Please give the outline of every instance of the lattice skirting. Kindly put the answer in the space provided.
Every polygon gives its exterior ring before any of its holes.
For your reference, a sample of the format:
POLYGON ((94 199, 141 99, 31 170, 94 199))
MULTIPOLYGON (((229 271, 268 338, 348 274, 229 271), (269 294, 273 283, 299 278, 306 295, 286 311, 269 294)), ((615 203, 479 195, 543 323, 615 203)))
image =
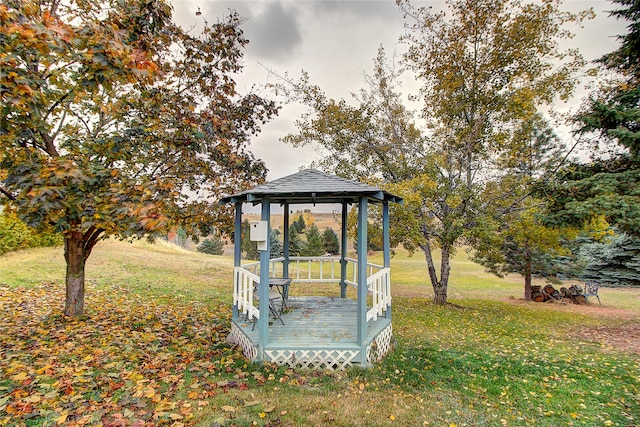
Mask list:
POLYGON ((294 367, 298 367, 316 369, 343 370, 359 362, 360 350, 329 350, 319 349, 317 350, 265 350, 265 355, 268 360, 281 365, 286 365, 294 367))
POLYGON ((391 350, 392 346, 392 324, 389 324, 386 328, 381 331, 367 348, 367 361, 370 363, 374 363, 380 360, 391 350))
MULTIPOLYGON (((357 349, 304 349, 266 349, 264 355, 265 360, 281 365, 314 369, 343 370, 352 366, 361 364, 361 351, 357 349)), ((368 365, 378 362, 392 349, 393 337, 391 324, 390 324, 380 332, 366 349, 366 358, 368 365)), ((227 339, 230 343, 240 346, 245 357, 255 362, 258 358, 258 348, 242 330, 239 326, 232 322, 230 333, 227 339)))
POLYGON ((241 328, 232 322, 229 336, 227 337, 227 341, 233 344, 238 345, 242 348, 243 353, 245 357, 252 361, 257 360, 257 348, 252 342, 248 336, 242 332, 241 328))

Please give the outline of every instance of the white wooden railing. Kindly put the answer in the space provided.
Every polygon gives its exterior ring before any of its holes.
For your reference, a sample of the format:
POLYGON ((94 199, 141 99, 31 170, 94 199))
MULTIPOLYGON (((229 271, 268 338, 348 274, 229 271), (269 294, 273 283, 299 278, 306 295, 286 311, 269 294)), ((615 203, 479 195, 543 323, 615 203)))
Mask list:
POLYGON ((390 268, 383 268, 367 278, 368 291, 372 296, 372 307, 367 312, 367 321, 372 320, 377 320, 377 317, 383 314, 383 311, 387 311, 387 306, 391 304, 390 279, 390 268))
MULTIPOLYGON (((340 258, 336 257, 290 257, 288 277, 292 278, 292 282, 321 283, 332 283, 340 280, 340 258), (318 264, 318 268, 314 269, 310 268, 314 264, 318 264)), ((357 288, 357 272, 358 260, 354 258, 344 258, 347 262, 347 268, 345 282, 357 288)), ((280 277, 283 273, 283 266, 284 258, 280 257, 271 259, 269 268, 270 272, 270 277, 280 277)), ((254 262, 241 266, 245 269, 259 276, 260 266, 260 262, 254 262)), ((371 276, 384 268, 378 264, 367 263, 367 277, 371 276)))
POLYGON ((254 305, 254 284, 259 282, 260 277, 242 267, 234 267, 234 290, 233 299, 234 305, 237 305, 239 316, 244 316, 248 319, 259 318, 259 308, 254 305))
MULTIPOLYGON (((340 281, 340 257, 290 257, 288 276, 292 279, 292 283, 334 283, 340 281), (311 268, 317 263, 318 268, 311 268)), ((259 282, 260 262, 253 262, 234 269, 234 304, 237 304, 239 315, 243 315, 250 319, 259 317, 259 310, 255 305, 253 294, 255 283, 259 282)), ((367 313, 367 321, 374 320, 383 313, 391 302, 390 283, 390 269, 375 264, 367 263, 367 287, 372 299, 370 308, 367 313)), ((357 288, 358 260, 353 258, 345 258, 347 265, 345 283, 357 288)), ((269 269, 270 277, 282 277, 284 257, 270 259, 269 269)))

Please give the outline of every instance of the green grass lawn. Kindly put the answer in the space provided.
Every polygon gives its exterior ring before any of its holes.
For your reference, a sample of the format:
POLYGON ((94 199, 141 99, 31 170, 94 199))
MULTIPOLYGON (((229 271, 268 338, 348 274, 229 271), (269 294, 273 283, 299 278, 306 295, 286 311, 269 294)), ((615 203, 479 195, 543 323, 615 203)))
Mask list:
POLYGON ((449 306, 433 306, 423 256, 400 251, 392 260, 392 280, 395 350, 371 369, 352 369, 342 372, 317 372, 250 363, 225 342, 231 311, 232 259, 181 250, 171 245, 106 241, 96 247, 87 265, 87 317, 81 320, 68 320, 60 316, 64 301, 64 262, 61 248, 39 249, 6 254, 0 260, 0 425, 35 426, 72 425, 85 426, 253 426, 629 426, 640 425, 640 354, 636 352, 640 319, 640 289, 601 289, 602 307, 523 302, 521 277, 495 278, 468 260, 461 249, 453 262, 449 306))

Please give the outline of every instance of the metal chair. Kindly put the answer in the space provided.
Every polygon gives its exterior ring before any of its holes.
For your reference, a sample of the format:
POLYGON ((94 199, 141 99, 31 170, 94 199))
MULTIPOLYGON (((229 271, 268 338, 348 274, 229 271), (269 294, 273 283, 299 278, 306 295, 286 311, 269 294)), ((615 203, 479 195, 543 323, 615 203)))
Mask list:
POLYGON ((602 305, 598 293, 600 285, 599 283, 595 282, 585 282, 585 290, 584 295, 588 303, 590 297, 596 297, 600 305, 602 305))
MULTIPOLYGON (((276 290, 269 288, 269 310, 274 317, 279 320, 284 326, 285 324, 283 320, 282 320, 280 312, 277 308, 279 304, 282 308, 282 302, 283 298, 281 294, 276 290)), ((257 285, 254 289, 254 297, 256 301, 260 302, 258 289, 257 285)), ((254 319, 252 330, 254 330, 257 318, 254 319)))

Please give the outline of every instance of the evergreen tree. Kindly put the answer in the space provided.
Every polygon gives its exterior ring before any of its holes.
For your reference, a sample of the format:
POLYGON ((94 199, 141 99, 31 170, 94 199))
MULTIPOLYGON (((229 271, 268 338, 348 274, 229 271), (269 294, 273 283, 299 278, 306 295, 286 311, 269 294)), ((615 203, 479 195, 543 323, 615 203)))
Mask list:
POLYGON ((250 240, 250 225, 249 220, 245 219, 242 224, 241 233, 241 249, 245 254, 245 259, 259 259, 259 253, 257 249, 257 242, 250 240))
POLYGON ((322 237, 324 248, 325 253, 328 253, 334 255, 340 253, 340 243, 337 235, 333 229, 328 227, 323 231, 322 237))
POLYGON ((307 241, 303 252, 304 256, 321 256, 324 252, 324 243, 317 226, 314 224, 312 224, 307 231, 306 234, 307 241))
POLYGON ((279 238, 281 234, 279 230, 275 229, 271 229, 270 234, 270 258, 277 258, 283 256, 283 245, 279 238))
POLYGON ((546 226, 539 220, 541 201, 527 196, 531 189, 531 185, 541 176, 551 176, 563 158, 564 146, 543 117, 539 115, 528 121, 522 121, 519 125, 519 135, 529 143, 520 148, 521 158, 504 158, 503 168, 514 172, 500 182, 496 182, 492 193, 495 195, 511 193, 514 197, 505 199, 506 204, 502 209, 505 214, 492 217, 478 218, 477 224, 468 235, 468 244, 473 248, 472 259, 486 267, 488 271, 501 277, 507 273, 520 273, 524 278, 524 300, 532 300, 532 276, 555 278, 558 271, 557 266, 551 261, 555 256, 566 255, 567 251, 561 244, 561 237, 569 231, 546 226), (517 182, 513 177, 518 176, 517 182))
POLYGON ((581 264, 585 266, 579 276, 583 281, 595 281, 607 286, 615 287, 620 286, 640 287, 640 238, 623 234, 608 238, 603 242, 596 242, 583 245, 580 249, 579 256, 582 260, 581 264))
POLYGON ((299 227, 297 220, 291 223, 289 227, 289 231, 290 233, 292 232, 298 234, 300 234, 302 231, 299 227))
POLYGON ((289 252, 290 256, 301 256, 303 249, 303 243, 299 232, 297 226, 292 225, 289 229, 289 252))
POLYGON ((301 212, 296 222, 297 227, 299 232, 303 233, 306 228, 306 224, 302 214, 301 212))
POLYGON ((222 240, 219 235, 215 234, 210 238, 204 240, 197 248, 198 252, 206 253, 212 255, 222 255, 223 253, 224 242, 222 240))
POLYGON ((640 178, 640 15, 640 0, 613 0, 624 8, 611 12, 611 16, 628 20, 628 33, 617 37, 621 42, 619 49, 600 58, 598 62, 608 70, 616 72, 616 76, 603 88, 593 93, 583 109, 576 117, 577 136, 591 144, 593 161, 589 164, 577 163, 569 165, 559 173, 554 183, 540 192, 547 195, 550 202, 549 221, 558 224, 582 225, 598 215, 604 215, 606 220, 623 232, 640 236, 640 178))

